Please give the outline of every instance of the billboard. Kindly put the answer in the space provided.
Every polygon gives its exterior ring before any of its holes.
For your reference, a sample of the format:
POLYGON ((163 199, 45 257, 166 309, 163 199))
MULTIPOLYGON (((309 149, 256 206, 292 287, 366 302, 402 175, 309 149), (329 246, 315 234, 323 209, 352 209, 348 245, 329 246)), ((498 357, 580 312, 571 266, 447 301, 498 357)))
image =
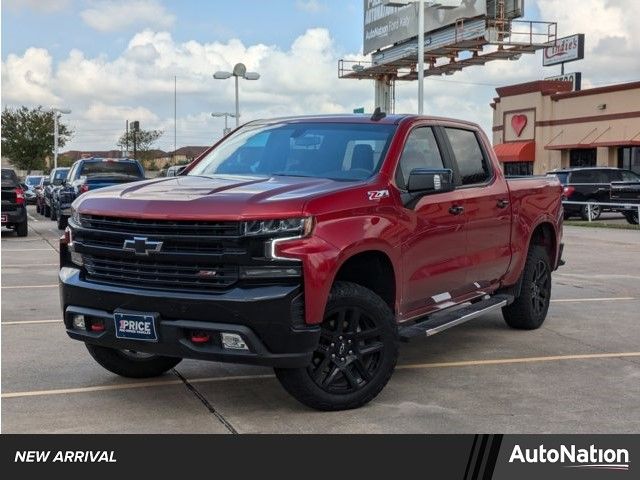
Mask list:
MULTIPOLYGON (((364 0, 364 51, 365 55, 385 47, 408 40, 417 36, 418 28, 418 6, 414 4, 400 7, 393 7, 385 5, 385 0, 364 0)), ((487 0, 460 0, 460 6, 455 8, 441 9, 434 7, 425 6, 425 33, 429 33, 454 24, 461 18, 473 18, 487 15, 487 0)))
POLYGON ((543 54, 543 66, 551 66, 574 61, 584 59, 584 50, 585 34, 577 34, 571 36, 562 38, 557 40, 552 44, 544 49, 543 54))

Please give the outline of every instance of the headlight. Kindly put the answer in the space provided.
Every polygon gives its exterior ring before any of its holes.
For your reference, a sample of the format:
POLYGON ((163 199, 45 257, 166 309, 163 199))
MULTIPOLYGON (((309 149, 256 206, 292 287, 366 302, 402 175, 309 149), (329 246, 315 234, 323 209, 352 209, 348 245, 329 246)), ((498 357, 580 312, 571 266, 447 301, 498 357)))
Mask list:
POLYGON ((305 236, 310 234, 313 228, 313 217, 300 218, 277 220, 260 220, 244 222, 244 226, 243 231, 246 236, 264 236, 268 237, 289 236, 305 236))
POLYGON ((74 224, 79 225, 81 224, 80 220, 80 216, 78 212, 75 208, 72 207, 71 217, 74 224))

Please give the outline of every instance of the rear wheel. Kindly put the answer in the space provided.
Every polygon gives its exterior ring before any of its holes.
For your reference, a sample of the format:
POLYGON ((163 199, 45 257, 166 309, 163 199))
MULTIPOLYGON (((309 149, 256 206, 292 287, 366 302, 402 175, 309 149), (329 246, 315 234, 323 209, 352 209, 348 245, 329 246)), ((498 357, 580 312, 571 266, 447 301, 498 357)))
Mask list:
POLYGON ((28 236, 28 222, 25 220, 24 222, 17 224, 16 223, 15 230, 18 237, 24 237, 28 236))
POLYGON ((503 308, 503 316, 507 324, 513 329, 532 330, 541 327, 546 318, 549 307, 552 283, 550 262, 548 254, 545 248, 541 246, 532 246, 528 254, 523 274, 521 290, 520 294, 511 305, 503 308))
POLYGON ((325 411, 343 410, 357 408, 369 402, 378 395, 387 383, 395 368, 398 354, 397 331, 392 311, 382 299, 371 291, 359 285, 348 282, 337 282, 332 289, 322 325, 319 344, 308 367, 296 369, 275 369, 276 376, 285 389, 300 402, 312 408, 325 411))
MULTIPOLYGON (((602 209, 598 204, 593 204, 590 206, 591 222, 599 219, 602 213, 602 209)), ((589 220, 589 209, 587 205, 584 205, 581 210, 581 218, 584 220, 589 220)), ((598 202, 597 199, 592 198, 587 200, 587 202, 598 202)))
POLYGON ((109 371, 118 375, 131 378, 149 378, 159 376, 176 366, 183 359, 179 358, 161 356, 128 350, 118 350, 89 344, 85 344, 89 352, 96 362, 109 371))
POLYGON ((628 223, 634 225, 638 225, 639 223, 639 214, 638 210, 633 210, 635 211, 628 211, 624 212, 624 215, 628 223))
POLYGON ((52 221, 56 221, 57 219, 57 213, 56 209, 54 205, 53 205, 49 208, 48 209, 49 215, 47 215, 52 221))

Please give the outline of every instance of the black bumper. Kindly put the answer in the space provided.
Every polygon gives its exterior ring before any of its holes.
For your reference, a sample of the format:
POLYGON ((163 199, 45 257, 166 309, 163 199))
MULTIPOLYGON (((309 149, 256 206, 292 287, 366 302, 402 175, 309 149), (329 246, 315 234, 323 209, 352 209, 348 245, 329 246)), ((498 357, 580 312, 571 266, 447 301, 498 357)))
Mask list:
POLYGON ((69 337, 91 344, 120 349, 129 349, 147 353, 184 358, 259 365, 283 368, 296 368, 308 365, 319 340, 320 328, 305 325, 300 306, 303 298, 301 286, 264 286, 252 288, 237 288, 218 294, 195 294, 183 292, 140 290, 86 282, 77 268, 61 268, 59 276, 61 305, 64 313, 64 321, 69 337), (154 343, 116 339, 113 313, 117 310, 157 314, 158 341, 154 343), (220 338, 220 332, 240 334, 250 351, 229 350, 223 347, 220 338), (92 320, 101 320, 106 328, 104 332, 73 329, 73 314, 84 314, 88 328, 92 320), (204 344, 194 344, 189 337, 192 330, 210 334, 211 342, 204 344))
POLYGON ((23 223, 27 221, 27 211, 25 206, 19 205, 14 209, 7 211, 3 209, 1 213, 2 217, 6 216, 7 220, 6 222, 2 221, 2 225, 8 225, 19 224, 23 223))

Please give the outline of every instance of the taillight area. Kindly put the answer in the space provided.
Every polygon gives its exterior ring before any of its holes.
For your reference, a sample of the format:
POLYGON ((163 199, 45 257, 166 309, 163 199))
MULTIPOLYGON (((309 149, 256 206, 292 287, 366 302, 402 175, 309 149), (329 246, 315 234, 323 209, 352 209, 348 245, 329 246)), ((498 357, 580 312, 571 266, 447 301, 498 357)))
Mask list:
POLYGON ((79 193, 81 194, 85 193, 89 191, 89 187, 88 184, 82 184, 79 188, 79 193))
POLYGON ((566 186, 568 187, 564 187, 563 192, 563 196, 565 199, 569 199, 573 194, 575 192, 575 188, 571 186, 566 186))
POLYGON ((24 205, 25 204, 25 200, 24 191, 22 188, 18 187, 15 190, 16 200, 16 204, 20 205, 24 205))

